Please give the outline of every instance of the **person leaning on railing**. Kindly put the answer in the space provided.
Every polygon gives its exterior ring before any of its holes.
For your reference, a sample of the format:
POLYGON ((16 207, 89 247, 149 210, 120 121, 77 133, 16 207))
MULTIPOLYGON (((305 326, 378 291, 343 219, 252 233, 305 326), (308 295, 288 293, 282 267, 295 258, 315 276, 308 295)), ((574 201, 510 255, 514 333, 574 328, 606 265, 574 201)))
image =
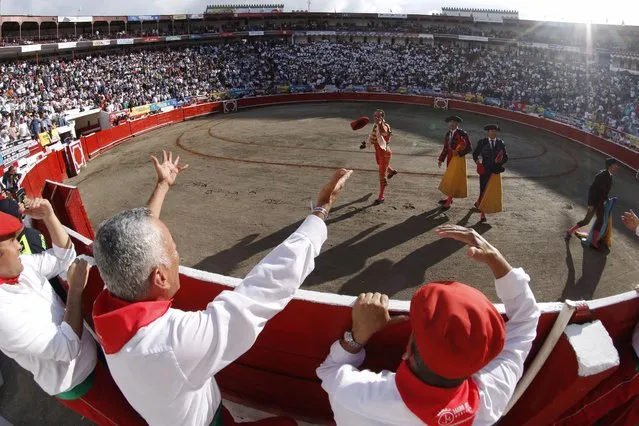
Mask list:
MULTIPOLYGON (((23 368, 32 373, 37 384, 48 394, 56 397, 63 404, 97 424, 106 424, 102 408, 109 402, 103 395, 114 395, 117 391, 106 370, 97 360, 96 342, 83 324, 81 305, 83 292, 87 281, 89 268, 86 262, 77 260, 74 245, 55 214, 50 203, 43 199, 27 199, 21 212, 44 222, 54 247, 39 254, 20 255, 21 246, 16 238, 23 228, 22 221, 9 214, 0 211, 0 350, 23 368), (66 297, 66 305, 54 291, 48 280, 68 270, 67 280, 69 287, 66 297)), ((127 417, 127 411, 120 407, 119 411, 111 413, 110 419, 118 424, 139 425, 140 421, 127 417)))
MULTIPOLYGON (((261 261, 233 291, 223 291, 202 311, 186 312, 172 307, 172 300, 180 288, 179 255, 170 232, 159 217, 164 198, 184 167, 178 167, 178 160, 165 153, 162 163, 153 158, 158 178, 156 187, 146 207, 129 210, 108 219, 99 227, 94 243, 94 256, 106 288, 95 301, 93 312, 95 328, 105 353, 112 376, 129 402, 151 426, 161 425, 176 426, 232 425, 235 421, 222 404, 220 391, 213 376, 249 350, 268 321, 286 306, 302 283, 314 268, 314 262, 328 234, 324 220, 352 171, 338 170, 319 194, 316 207, 295 232, 261 261)), ((280 424, 296 424, 291 420, 282 420, 280 424)))
POLYGON ((386 295, 368 293, 359 295, 352 309, 352 329, 331 346, 328 356, 316 371, 329 398, 337 425, 451 425, 456 424, 491 425, 498 421, 505 409, 523 372, 524 363, 535 338, 540 311, 529 285, 529 276, 520 268, 513 269, 500 252, 474 230, 448 225, 437 229, 440 237, 453 239, 466 244, 471 258, 488 266, 494 275, 497 294, 504 304, 508 319, 505 323, 493 304, 479 291, 463 284, 450 282, 432 283, 422 286, 411 299, 409 318, 391 317, 388 310, 389 300, 386 295), (358 369, 366 358, 365 345, 378 331, 405 319, 410 319, 412 330, 402 362, 395 373, 387 371, 379 373, 358 369))

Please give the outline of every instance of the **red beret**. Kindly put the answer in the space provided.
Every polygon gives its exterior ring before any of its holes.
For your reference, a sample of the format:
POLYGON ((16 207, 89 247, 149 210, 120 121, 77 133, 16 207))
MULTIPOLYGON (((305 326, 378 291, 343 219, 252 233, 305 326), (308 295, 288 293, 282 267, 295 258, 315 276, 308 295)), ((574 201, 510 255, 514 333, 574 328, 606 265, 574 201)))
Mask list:
POLYGON ((477 172, 479 175, 483 175, 485 172, 485 168, 482 163, 478 163, 480 164, 477 164, 477 172))
POLYGON ((351 128, 355 131, 360 129, 364 127, 368 124, 369 124, 370 120, 368 117, 363 116, 354 121, 350 123, 351 128))
POLYGON ((3 212, 0 212, 0 238, 2 238, 15 235, 21 230, 23 226, 22 222, 13 216, 3 212))
POLYGON ((458 379, 468 377, 482 369, 502 351, 505 340, 505 325, 503 319, 494 306, 483 293, 469 286, 456 282, 436 282, 422 286, 412 298, 410 309, 410 317, 415 343, 420 356, 429 369, 440 376, 450 379, 458 379))

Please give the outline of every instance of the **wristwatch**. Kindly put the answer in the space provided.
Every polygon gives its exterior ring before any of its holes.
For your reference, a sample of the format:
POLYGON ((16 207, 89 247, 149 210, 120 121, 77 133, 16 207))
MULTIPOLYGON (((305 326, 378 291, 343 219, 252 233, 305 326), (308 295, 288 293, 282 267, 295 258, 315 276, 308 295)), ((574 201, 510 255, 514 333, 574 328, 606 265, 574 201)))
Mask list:
POLYGON ((355 349, 360 349, 364 346, 363 345, 355 341, 354 339, 351 331, 346 331, 343 338, 346 343, 351 347, 355 349))

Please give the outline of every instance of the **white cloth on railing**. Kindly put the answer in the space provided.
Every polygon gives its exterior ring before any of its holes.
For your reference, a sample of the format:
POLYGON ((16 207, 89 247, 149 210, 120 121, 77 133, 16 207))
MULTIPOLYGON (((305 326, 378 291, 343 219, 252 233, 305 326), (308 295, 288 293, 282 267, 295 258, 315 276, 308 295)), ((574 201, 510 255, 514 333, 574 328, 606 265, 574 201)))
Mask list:
POLYGON ((37 255, 22 255, 21 259, 24 269, 17 284, 0 284, 0 350, 15 361, 23 368, 32 373, 37 384, 49 395, 54 395, 68 391, 83 382, 95 368, 97 357, 96 343, 90 333, 85 329, 80 340, 69 324, 64 321, 65 305, 55 292, 48 280, 67 270, 77 255, 74 248, 65 249, 55 246, 51 249, 37 255))

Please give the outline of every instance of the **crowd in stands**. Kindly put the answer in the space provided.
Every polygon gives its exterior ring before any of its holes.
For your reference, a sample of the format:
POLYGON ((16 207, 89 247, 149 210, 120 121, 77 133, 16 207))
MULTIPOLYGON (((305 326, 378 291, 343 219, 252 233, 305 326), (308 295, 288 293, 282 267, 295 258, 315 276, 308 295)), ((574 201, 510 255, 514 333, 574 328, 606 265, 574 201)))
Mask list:
MULTIPOLYGON (((57 124, 63 111, 84 106, 97 107, 112 112, 146 104, 174 99, 179 101, 231 89, 248 89, 263 94, 275 93, 281 85, 309 85, 320 89, 328 85, 342 90, 354 85, 373 86, 389 92, 409 87, 409 93, 470 93, 498 99, 506 105, 513 102, 540 107, 572 118, 600 135, 610 130, 639 135, 639 77, 610 71, 606 64, 588 63, 578 54, 552 58, 537 50, 502 50, 414 44, 385 46, 328 41, 308 44, 291 44, 287 42, 259 41, 203 45, 194 47, 90 56, 69 60, 55 59, 39 62, 8 62, 0 65, 0 86, 1 140, 5 141, 37 134, 57 124)), ((621 143, 635 144, 622 138, 621 143)))

